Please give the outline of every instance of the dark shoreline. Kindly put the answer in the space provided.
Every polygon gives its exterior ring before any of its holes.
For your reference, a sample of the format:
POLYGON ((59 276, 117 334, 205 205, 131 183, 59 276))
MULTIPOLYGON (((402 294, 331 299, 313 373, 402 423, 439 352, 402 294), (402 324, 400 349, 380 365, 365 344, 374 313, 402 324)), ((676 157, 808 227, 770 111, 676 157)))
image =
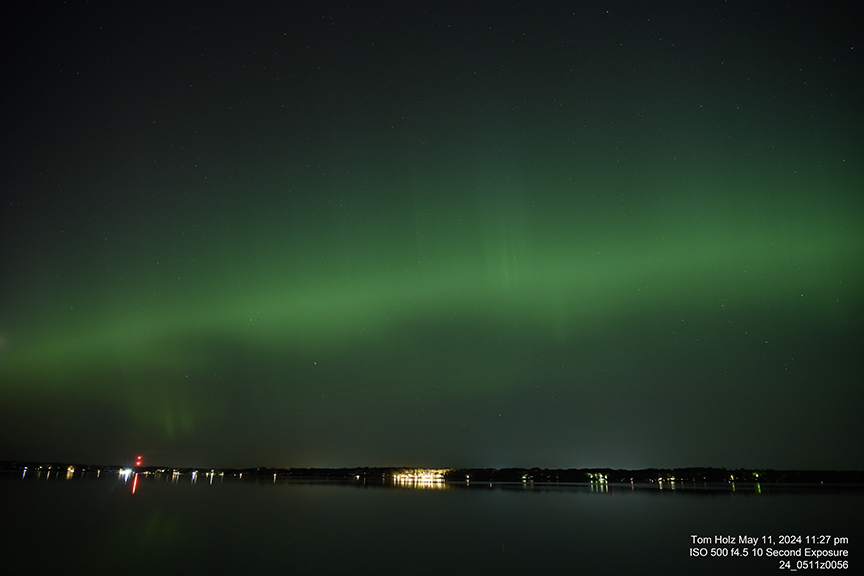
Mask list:
POLYGON ((448 482, 505 482, 572 483, 599 482, 603 483, 732 482, 770 484, 864 484, 864 470, 805 470, 737 469, 702 467, 638 469, 634 470, 603 468, 562 469, 520 468, 471 468, 431 469, 407 467, 296 468, 257 467, 247 468, 201 468, 183 467, 100 465, 72 463, 46 462, 0 461, 0 471, 42 470, 59 472, 74 471, 75 475, 98 471, 112 473, 126 469, 142 473, 215 473, 228 476, 277 478, 282 479, 371 480, 393 479, 399 476, 422 479, 424 474, 434 471, 438 480, 448 482))

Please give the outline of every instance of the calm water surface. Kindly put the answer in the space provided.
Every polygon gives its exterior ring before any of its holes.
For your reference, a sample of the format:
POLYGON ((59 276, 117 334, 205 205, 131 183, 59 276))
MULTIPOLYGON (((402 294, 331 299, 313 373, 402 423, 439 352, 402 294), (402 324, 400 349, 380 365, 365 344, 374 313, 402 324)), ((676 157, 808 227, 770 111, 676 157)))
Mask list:
MULTIPOLYGON (((5 573, 28 574, 160 573, 167 574, 283 573, 296 572, 375 574, 522 574, 539 571, 576 575, 590 569, 604 573, 735 574, 785 573, 778 558, 752 557, 691 558, 692 536, 773 536, 776 549, 807 547, 777 545, 780 535, 832 535, 832 544, 810 548, 849 549, 849 567, 828 572, 861 573, 863 490, 780 490, 763 486, 679 486, 675 489, 625 485, 447 485, 437 488, 412 488, 328 483, 276 482, 199 477, 194 484, 188 475, 179 479, 140 477, 133 495, 131 478, 104 475, 100 478, 26 477, 8 475, 0 477, 5 573), (833 544, 833 537, 848 538, 847 543, 833 544)), ((750 547, 736 544, 704 548, 744 549, 750 547)), ((760 543, 763 553, 772 545, 760 543)))

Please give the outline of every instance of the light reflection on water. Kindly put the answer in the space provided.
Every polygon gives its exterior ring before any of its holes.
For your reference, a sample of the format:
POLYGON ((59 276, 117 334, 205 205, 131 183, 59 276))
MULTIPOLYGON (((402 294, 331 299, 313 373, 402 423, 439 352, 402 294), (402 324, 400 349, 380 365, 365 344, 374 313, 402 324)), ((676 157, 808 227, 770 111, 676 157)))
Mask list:
POLYGON ((1 520, 11 573, 99 573, 122 568, 125 573, 149 573, 156 564, 170 573, 294 571, 373 573, 402 572, 410 565, 412 574, 471 573, 519 574, 538 570, 574 573, 590 569, 607 573, 650 572, 717 574, 761 574, 778 569, 772 558, 690 558, 691 535, 821 533, 848 536, 854 548, 864 535, 858 519, 864 510, 864 492, 854 489, 828 490, 806 487, 790 490, 767 485, 685 483, 672 485, 591 483, 569 484, 408 481, 385 479, 345 482, 221 476, 213 474, 139 474, 136 493, 130 493, 134 476, 76 474, 69 481, 65 469, 45 482, 46 472, 0 476, 0 490, 6 503, 1 520))

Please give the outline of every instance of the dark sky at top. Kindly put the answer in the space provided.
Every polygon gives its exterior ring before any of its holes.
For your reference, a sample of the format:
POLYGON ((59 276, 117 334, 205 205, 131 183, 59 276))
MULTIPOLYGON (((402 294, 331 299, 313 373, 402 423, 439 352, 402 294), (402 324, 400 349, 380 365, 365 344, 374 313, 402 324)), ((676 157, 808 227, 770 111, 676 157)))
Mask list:
POLYGON ((152 464, 210 466, 435 466, 864 468, 861 374, 864 370, 864 190, 861 21, 855 3, 703 2, 538 2, 20 3, 2 21, 4 79, 0 176, 0 458, 122 463, 141 453, 152 464))

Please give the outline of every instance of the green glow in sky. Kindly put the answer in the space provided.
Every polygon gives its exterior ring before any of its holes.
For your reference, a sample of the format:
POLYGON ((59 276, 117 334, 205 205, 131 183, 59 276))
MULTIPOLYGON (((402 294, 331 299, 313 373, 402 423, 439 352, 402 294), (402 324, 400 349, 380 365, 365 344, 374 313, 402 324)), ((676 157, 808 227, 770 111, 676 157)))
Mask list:
MULTIPOLYGON (((864 228, 846 211, 814 216, 805 206, 791 221, 756 214, 714 213, 710 217, 676 212, 674 219, 635 213, 633 226, 621 224, 627 214, 606 216, 599 224, 573 218, 569 230, 552 216, 518 215, 512 221, 483 213, 464 225, 465 233, 455 245, 447 228, 433 233, 427 223, 422 242, 410 231, 345 247, 350 253, 342 257, 339 247, 327 247, 329 264, 304 268, 279 264, 294 247, 272 243, 259 253, 253 244, 241 252, 256 254, 256 261, 206 269, 175 267, 178 282, 160 294, 134 289, 106 302, 99 290, 111 289, 101 281, 92 286, 92 298, 70 299, 69 314, 56 314, 54 327, 29 334, 24 330, 20 343, 7 334, 4 371, 42 377, 57 384, 85 370, 104 371, 119 363, 135 370, 203 370, 218 359, 204 349, 193 354, 175 343, 201 334, 232 339, 254 348, 315 353, 348 349, 360 343, 387 345, 394 333, 434 318, 478 322, 499 326, 523 324, 564 338, 568 333, 589 334, 643 313, 688 316, 757 305, 772 314, 793 313, 816 322, 841 321, 858 308, 851 289, 861 284, 860 271, 847 269, 864 245, 864 228), (405 245, 415 246, 419 260, 405 255, 405 245), (361 254, 369 254, 359 267, 351 260, 361 254), (88 309, 84 319, 75 307, 88 309)), ((144 286, 158 264, 134 261, 123 267, 138 270, 136 284, 144 286)), ((83 278, 74 280, 89 287, 93 281, 83 278)))
MULTIPOLYGON (((720 40, 709 18, 691 29, 669 22, 670 14, 639 20, 588 10, 581 19, 537 14, 495 29, 470 16, 451 37, 445 15, 415 20, 412 34, 351 24, 287 35, 277 24, 241 23, 224 37, 208 15, 196 40, 162 30, 156 15, 129 22, 129 47, 111 40, 73 52, 42 50, 34 68, 16 72, 17 108, 41 112, 16 115, 8 124, 20 137, 2 184, 10 193, 1 221, 3 249, 0 321, 0 457, 109 461, 142 452, 176 465, 661 466, 847 467, 864 464, 836 439, 863 436, 856 414, 864 277, 864 218, 860 104, 853 68, 860 64, 840 33, 801 46, 777 28, 778 53, 762 41, 766 30, 745 27, 736 34, 749 49, 720 40), (267 47, 248 56, 242 40, 255 37, 267 47), (145 56, 157 48, 173 66, 145 56)), ((58 38, 77 39, 79 32, 59 27, 58 38)))

